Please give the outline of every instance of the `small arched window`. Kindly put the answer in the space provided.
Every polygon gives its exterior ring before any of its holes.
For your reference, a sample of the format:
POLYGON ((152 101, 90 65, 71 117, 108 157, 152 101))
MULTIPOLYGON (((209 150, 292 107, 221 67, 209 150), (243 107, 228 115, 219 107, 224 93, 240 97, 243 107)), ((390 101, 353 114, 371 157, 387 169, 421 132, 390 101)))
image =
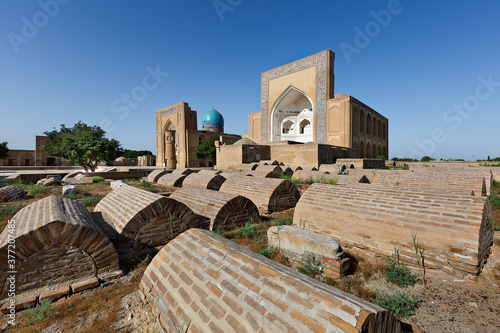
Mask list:
POLYGON ((300 126, 300 134, 311 134, 311 125, 309 121, 310 120, 305 119, 301 121, 300 126))

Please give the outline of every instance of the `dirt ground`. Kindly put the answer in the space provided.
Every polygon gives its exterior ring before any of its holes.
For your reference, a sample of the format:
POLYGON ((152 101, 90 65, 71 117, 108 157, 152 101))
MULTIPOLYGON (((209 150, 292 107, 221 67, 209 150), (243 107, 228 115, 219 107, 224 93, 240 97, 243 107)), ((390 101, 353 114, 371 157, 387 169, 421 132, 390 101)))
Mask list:
MULTIPOLYGON (((348 253, 358 260, 358 266, 353 274, 342 280, 327 280, 329 284, 368 300, 374 298, 378 290, 391 291, 398 289, 419 297, 419 302, 415 315, 401 320, 408 324, 414 324, 415 332, 440 333, 444 332, 475 333, 500 333, 500 232, 496 232, 492 252, 478 281, 474 282, 468 279, 462 279, 437 271, 427 270, 426 275, 426 287, 420 281, 413 287, 401 288, 387 281, 382 273, 384 261, 360 250, 346 249, 348 253)), ((52 316, 36 323, 29 323, 30 315, 25 311, 18 313, 16 328, 7 327, 7 318, 2 315, 0 325, 1 332, 136 332, 161 332, 161 329, 149 306, 141 301, 137 286, 148 263, 137 261, 122 278, 99 287, 61 300, 52 305, 54 309, 52 316)), ((272 217, 261 222, 256 228, 260 237, 246 238, 229 232, 225 236, 255 251, 265 248, 268 243, 264 233, 273 223, 272 217)), ((101 184, 93 184, 80 189, 85 193, 84 197, 102 197, 109 192, 109 186, 101 184)), ((271 258, 289 266, 294 265, 276 252, 271 258)), ((153 191, 168 193, 173 190, 153 185, 153 191)), ((275 216, 280 216, 285 219, 291 219, 293 209, 275 216)), ((500 217, 500 210, 494 212, 495 219, 500 217)), ((131 182, 131 185, 139 187, 140 182, 131 182)), ((306 186, 300 189, 305 191, 306 186)))

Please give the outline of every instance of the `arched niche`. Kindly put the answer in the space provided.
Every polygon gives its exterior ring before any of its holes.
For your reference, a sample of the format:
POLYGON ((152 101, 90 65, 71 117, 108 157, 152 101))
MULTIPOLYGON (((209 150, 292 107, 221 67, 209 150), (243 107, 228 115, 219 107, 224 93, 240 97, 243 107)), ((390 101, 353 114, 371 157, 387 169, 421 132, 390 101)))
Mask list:
POLYGON ((302 91, 290 85, 275 102, 272 108, 270 117, 271 121, 271 141, 282 141, 286 140, 302 142, 309 142, 314 141, 312 127, 314 123, 314 106, 310 97, 302 91), (305 119, 309 125, 304 130, 299 126, 305 119), (290 127, 286 128, 285 125, 290 127))

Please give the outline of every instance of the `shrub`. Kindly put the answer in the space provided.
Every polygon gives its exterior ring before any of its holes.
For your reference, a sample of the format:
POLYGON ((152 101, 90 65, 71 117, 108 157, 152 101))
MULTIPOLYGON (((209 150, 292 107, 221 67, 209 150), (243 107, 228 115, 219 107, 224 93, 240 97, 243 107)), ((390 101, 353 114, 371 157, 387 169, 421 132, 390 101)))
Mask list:
POLYGON ((313 256, 309 255, 307 255, 305 260, 301 261, 297 269, 300 273, 310 276, 314 278, 315 276, 319 274, 320 270, 320 266, 316 263, 313 256))
POLYGON ((69 194, 65 194, 64 197, 72 200, 76 199, 76 193, 67 193, 69 194))
POLYGON ((4 206, 0 207, 0 220, 2 220, 6 217, 10 219, 26 205, 15 205, 13 206, 4 206))
POLYGON ((291 217, 277 216, 278 217, 273 217, 271 224, 274 226, 278 226, 288 225, 292 225, 293 222, 291 217))
POLYGON ((281 179, 285 179, 291 181, 294 185, 298 187, 299 186, 303 183, 302 182, 300 179, 293 178, 292 176, 286 175, 284 173, 280 173, 282 174, 278 177, 281 179))
POLYGON ((215 232, 217 234, 223 236, 225 235, 225 232, 223 228, 221 228, 223 227, 219 225, 216 229, 215 232))
POLYGON ((383 273, 386 278, 391 282, 398 285, 403 287, 412 286, 417 282, 418 278, 418 274, 413 273, 408 267, 401 263, 395 262, 393 259, 389 258, 387 264, 384 268, 383 273))
POLYGON ((258 253, 268 258, 271 258, 275 250, 275 248, 271 246, 269 246, 264 248, 263 248, 258 251, 258 253))
POLYGON ((48 189, 45 187, 41 185, 30 184, 24 186, 25 190, 31 195, 35 197, 39 197, 47 193, 48 189))
POLYGON ((394 293, 390 294, 384 291, 377 291, 376 299, 370 300, 375 304, 384 308, 388 310, 395 315, 404 318, 411 316, 415 314, 415 310, 418 305, 419 298, 415 296, 410 295, 409 292, 405 293, 398 290, 397 289, 394 293))
POLYGON ((98 176, 94 176, 92 177, 93 183, 104 183, 105 181, 106 180, 102 177, 98 176))
POLYGON ((28 323, 31 324, 35 322, 40 322, 53 315, 54 309, 51 305, 52 300, 48 299, 42 301, 35 307, 34 308, 30 307, 26 310, 26 314, 29 316, 28 323))
POLYGON ((254 224, 250 222, 249 222, 239 228, 239 230, 243 236, 243 237, 248 238, 257 238, 259 235, 260 234, 256 229, 254 224))

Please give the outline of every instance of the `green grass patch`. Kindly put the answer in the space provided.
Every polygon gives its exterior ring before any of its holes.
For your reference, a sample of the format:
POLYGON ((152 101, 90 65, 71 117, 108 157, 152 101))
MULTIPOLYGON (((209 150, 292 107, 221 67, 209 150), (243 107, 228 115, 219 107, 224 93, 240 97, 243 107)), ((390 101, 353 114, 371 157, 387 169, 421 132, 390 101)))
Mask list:
POLYGON ((87 197, 89 198, 84 198, 78 201, 83 205, 86 206, 96 206, 101 200, 101 198, 93 197, 87 197))
POLYGON ((415 309, 417 308, 419 299, 418 297, 410 295, 409 292, 405 293, 397 290, 390 294, 384 291, 378 291, 375 299, 370 300, 375 304, 384 308, 388 310, 395 315, 402 318, 406 318, 415 314, 415 309))
POLYGON ((271 246, 267 246, 259 250, 258 253, 268 258, 272 258, 273 254, 276 249, 275 248, 271 246))
POLYGON ((293 221, 291 217, 290 217, 276 216, 278 217, 273 217, 272 221, 271 219, 271 224, 274 226, 279 226, 288 225, 292 225, 293 221))
POLYGON ((387 264, 384 268, 383 273, 387 280, 402 287, 413 286, 418 280, 419 276, 411 271, 407 266, 401 263, 396 262, 392 258, 388 258, 387 264))
POLYGON ((51 317, 54 312, 54 309, 51 304, 52 300, 48 299, 42 301, 35 307, 30 307, 25 311, 29 318, 28 321, 29 325, 36 322, 40 322, 50 317, 51 317))
POLYGON ((1 206, 0 209, 0 220, 2 220, 6 218, 10 219, 18 212, 23 208, 26 206, 24 205, 17 205, 18 204, 11 206, 12 205, 1 206))
POLYGON ((260 232, 256 229, 256 227, 253 223, 249 222, 244 225, 238 228, 237 232, 241 234, 243 237, 248 238, 254 238, 254 239, 260 236, 260 232))
POLYGON ((47 193, 48 192, 48 188, 41 185, 31 184, 27 184, 29 185, 23 185, 22 188, 26 190, 28 193, 29 194, 36 198, 41 196, 47 193))
POLYGON ((140 186, 141 186, 147 191, 153 192, 157 192, 158 191, 154 188, 153 187, 150 182, 146 181, 141 181, 140 186))
POLYGON ((93 183, 105 183, 106 180, 102 177, 98 176, 94 176, 92 177, 93 183))

